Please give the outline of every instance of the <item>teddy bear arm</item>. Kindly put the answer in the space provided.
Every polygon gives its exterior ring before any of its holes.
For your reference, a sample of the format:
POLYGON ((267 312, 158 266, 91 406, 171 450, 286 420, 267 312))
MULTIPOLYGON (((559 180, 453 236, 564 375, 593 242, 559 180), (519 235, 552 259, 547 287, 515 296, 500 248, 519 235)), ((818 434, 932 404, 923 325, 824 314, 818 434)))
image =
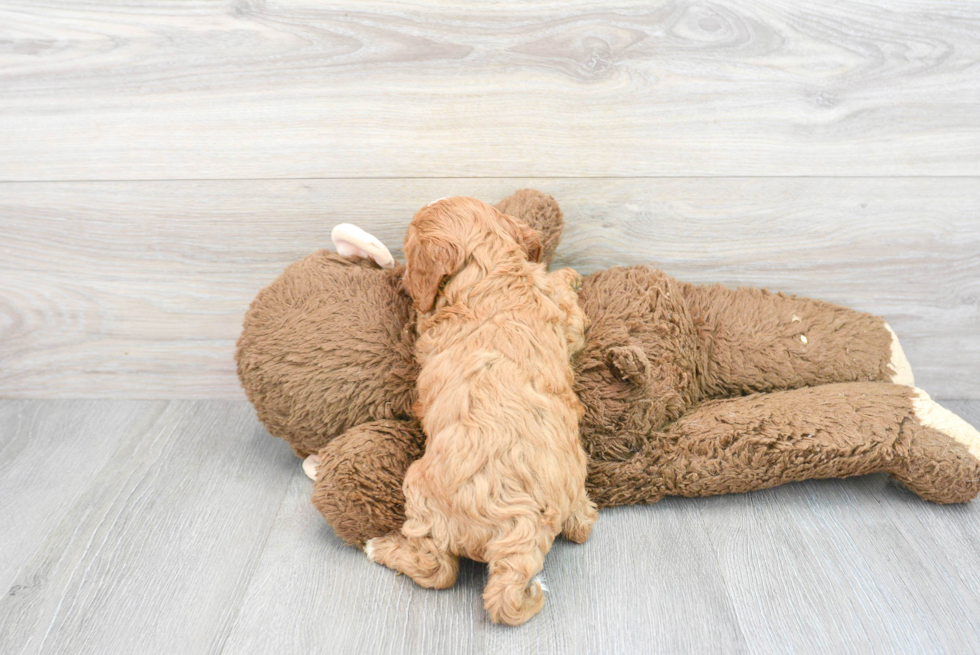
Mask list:
POLYGON ((405 519, 403 481, 406 470, 424 452, 424 435, 418 423, 412 421, 382 420, 363 424, 349 430, 329 443, 318 452, 320 461, 317 467, 312 501, 341 539, 350 544, 362 545, 369 539, 382 536, 400 528, 405 519))
POLYGON ((939 503, 966 502, 980 493, 980 435, 974 427, 934 402, 921 390, 893 384, 864 382, 834 384, 706 402, 660 432, 653 433, 632 460, 617 462, 591 460, 588 484, 590 497, 600 506, 654 502, 668 495, 696 497, 763 489, 793 481, 888 472, 922 498, 939 503))
POLYGON ((698 332, 700 380, 704 397, 720 397, 841 382, 860 381, 887 381, 911 386, 913 381, 911 370, 895 334, 881 318, 825 302, 748 288, 731 289, 719 285, 703 286, 681 283, 682 288, 698 332))

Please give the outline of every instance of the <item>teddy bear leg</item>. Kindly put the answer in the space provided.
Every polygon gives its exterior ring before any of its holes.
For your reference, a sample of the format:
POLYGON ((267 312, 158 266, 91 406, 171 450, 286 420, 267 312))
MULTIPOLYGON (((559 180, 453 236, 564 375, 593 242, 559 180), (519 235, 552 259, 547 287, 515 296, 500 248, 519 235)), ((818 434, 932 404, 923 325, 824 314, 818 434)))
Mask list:
POLYGON ((977 496, 980 486, 980 433, 963 419, 931 400, 923 390, 913 389, 911 399, 914 416, 903 422, 899 463, 889 471, 897 480, 924 499, 943 504, 966 502, 977 496))
POLYGON ((366 423, 350 430, 330 442, 319 451, 320 462, 312 496, 312 503, 324 516, 340 538, 350 544, 363 545, 368 539, 385 535, 400 528, 405 520, 405 499, 402 487, 404 476, 412 462, 421 457, 424 447, 424 435, 419 425, 413 422, 387 420, 366 423))
POLYGON ((364 550, 370 560, 407 575, 421 586, 434 589, 443 589, 452 587, 455 583, 458 573, 458 557, 439 549, 431 538, 407 537, 399 532, 393 532, 383 537, 370 539, 366 542, 364 550))
POLYGON ((703 355, 702 383, 706 397, 719 397, 840 382, 861 381, 885 381, 911 386, 913 381, 912 371, 896 335, 881 318, 821 301, 747 288, 731 289, 725 287, 681 284, 699 333, 699 348, 703 355))
POLYGON ((925 499, 941 502, 963 502, 980 493, 980 446, 976 431, 962 420, 931 402, 917 389, 886 383, 839 383, 703 403, 661 432, 653 433, 634 458, 621 462, 590 462, 589 493, 600 507, 621 504, 653 502, 666 495, 701 496, 743 492, 766 488, 793 481, 889 472, 925 499))

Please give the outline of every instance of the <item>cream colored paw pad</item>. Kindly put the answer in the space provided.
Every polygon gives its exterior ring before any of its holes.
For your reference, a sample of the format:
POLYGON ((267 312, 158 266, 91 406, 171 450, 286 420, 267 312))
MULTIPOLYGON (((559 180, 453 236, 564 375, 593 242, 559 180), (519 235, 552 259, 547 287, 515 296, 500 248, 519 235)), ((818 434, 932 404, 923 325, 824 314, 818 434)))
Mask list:
POLYGON ((303 460, 302 467, 304 472, 310 479, 315 481, 317 477, 317 468, 320 463, 320 459, 318 455, 311 455, 303 460))
POLYGON ((927 393, 919 389, 915 389, 912 397, 913 409, 917 418, 922 425, 936 430, 945 434, 956 441, 966 446, 971 455, 980 460, 980 432, 960 417, 932 400, 927 393))
POLYGON ((911 367, 895 333, 886 322, 884 325, 890 334, 892 339, 891 344, 891 355, 889 364, 894 372, 891 378, 892 383, 908 386, 914 386, 914 378, 911 367))

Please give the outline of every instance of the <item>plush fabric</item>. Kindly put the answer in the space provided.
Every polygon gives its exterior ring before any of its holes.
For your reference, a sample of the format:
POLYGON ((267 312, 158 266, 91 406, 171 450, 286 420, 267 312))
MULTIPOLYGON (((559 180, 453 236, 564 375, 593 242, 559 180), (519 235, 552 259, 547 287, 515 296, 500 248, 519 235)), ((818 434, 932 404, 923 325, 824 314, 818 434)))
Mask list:
MULTIPOLYGON (((911 388, 887 383, 840 383, 706 402, 659 431, 652 432, 636 453, 619 461, 590 459, 587 492, 600 508, 655 502, 667 495, 697 497, 750 491, 806 479, 853 476, 885 471, 926 500, 941 503, 967 502, 980 492, 980 461, 961 443, 938 430, 924 426, 914 413, 911 388)), ((405 517, 401 481, 410 463, 424 451, 424 435, 417 425, 401 424, 394 440, 389 422, 367 423, 329 443, 321 452, 324 463, 319 470, 313 500, 341 538, 356 545, 399 528, 405 517)))
POLYGON ((269 432, 287 441, 300 458, 315 452, 331 439, 369 420, 410 418, 418 367, 414 355, 414 310, 399 286, 404 266, 383 270, 367 259, 348 259, 323 249, 291 265, 275 282, 261 291, 248 310, 236 354, 238 373, 249 399, 269 432))
POLYGON ((845 477, 886 471, 923 498, 940 503, 966 502, 977 495, 980 463, 965 446, 948 436, 921 424, 913 409, 911 388, 891 383, 839 383, 705 402, 661 430, 652 431, 634 456, 622 462, 593 461, 588 484, 591 495, 602 506, 655 502, 665 496, 705 496, 748 491, 811 478, 845 477))
MULTIPOLYGON (((270 433, 287 441, 300 458, 315 452, 333 438, 366 421, 411 417, 418 368, 414 356, 415 312, 409 297, 401 290, 402 264, 386 270, 365 259, 344 257, 322 249, 289 266, 272 284, 260 291, 247 312, 236 352, 237 372, 247 396, 270 433)), ((538 232, 543 246, 542 262, 551 261, 563 227, 563 214, 552 197, 526 188, 506 198, 496 205, 500 211, 519 218, 538 232)))
POLYGON ((418 422, 382 420, 362 424, 329 441, 321 451, 322 462, 317 469, 317 481, 314 487, 312 501, 338 534, 348 542, 363 544, 367 539, 384 535, 401 526, 405 519, 404 511, 405 499, 401 482, 410 464, 422 456, 424 449, 424 435, 418 422))
MULTIPOLYGON (((652 267, 638 266, 600 271, 585 278, 578 301, 591 322, 584 349, 574 361, 575 389, 586 411, 579 430, 589 460, 588 493, 601 507, 653 502, 666 495, 699 496, 764 488, 795 480, 888 472, 927 501, 965 502, 980 493, 980 433, 915 390, 890 380, 912 381, 910 372, 897 370, 905 356, 883 319, 819 301, 756 290, 686 284, 652 267)), ((300 456, 318 452, 322 461, 312 500, 343 539, 357 545, 399 527, 405 516, 401 483, 407 466, 422 453, 424 440, 411 412, 417 369, 413 354, 415 311, 400 285, 401 267, 390 270, 320 251, 293 265, 255 299, 247 315, 237 354, 241 382, 270 434, 285 439, 300 456)), ((496 206, 539 231, 547 262, 558 242, 563 222, 557 203, 547 195, 524 189, 496 206)))

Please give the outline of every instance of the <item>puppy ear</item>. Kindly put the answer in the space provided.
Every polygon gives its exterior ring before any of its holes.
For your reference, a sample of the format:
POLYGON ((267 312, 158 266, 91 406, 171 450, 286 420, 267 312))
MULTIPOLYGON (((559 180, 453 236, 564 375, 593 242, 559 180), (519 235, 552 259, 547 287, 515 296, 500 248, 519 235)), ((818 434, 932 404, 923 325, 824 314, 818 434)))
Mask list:
POLYGON ((444 279, 454 274, 463 266, 464 260, 462 249, 457 245, 447 240, 429 237, 414 240, 414 244, 406 241, 407 270, 405 276, 405 288, 414 301, 416 309, 419 313, 427 313, 433 308, 436 298, 444 279))
POLYGON ((543 248, 541 239, 539 233, 518 219, 505 214, 510 225, 512 234, 517 242, 521 245, 529 261, 540 263, 543 255, 543 248))

